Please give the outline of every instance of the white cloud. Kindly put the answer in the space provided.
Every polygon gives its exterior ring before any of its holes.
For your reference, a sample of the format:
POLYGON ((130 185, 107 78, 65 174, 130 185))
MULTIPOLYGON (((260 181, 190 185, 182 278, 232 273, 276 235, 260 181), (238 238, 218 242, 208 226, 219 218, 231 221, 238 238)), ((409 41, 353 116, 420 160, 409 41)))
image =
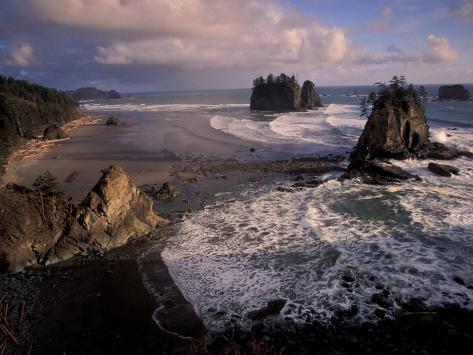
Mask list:
POLYGON ((397 62, 404 63, 416 63, 420 65, 424 63, 433 64, 451 63, 456 61, 458 58, 458 53, 450 44, 448 39, 434 36, 432 34, 427 37, 424 45, 416 51, 407 52, 392 43, 387 49, 387 53, 375 53, 360 49, 353 51, 352 56, 352 60, 357 63, 364 64, 380 64, 397 62))
POLYGON ((206 0, 138 0, 134 1, 112 0, 72 0, 59 2, 55 0, 30 0, 30 5, 38 16, 44 21, 94 33, 103 38, 103 44, 97 46, 96 61, 103 64, 132 64, 136 63, 180 65, 190 67, 270 66, 295 65, 301 66, 332 64, 342 62, 350 51, 350 40, 341 28, 326 26, 308 19, 294 10, 282 7, 278 0, 245 1, 223 0, 216 1, 206 0))
POLYGON ((5 52, 4 64, 10 66, 22 67, 26 67, 30 65, 33 59, 33 48, 30 44, 26 43, 20 43, 9 46, 5 52))
POLYGON ((427 49, 424 53, 423 57, 423 61, 428 62, 455 62, 458 58, 458 52, 451 46, 446 38, 437 37, 431 34, 427 38, 427 49))

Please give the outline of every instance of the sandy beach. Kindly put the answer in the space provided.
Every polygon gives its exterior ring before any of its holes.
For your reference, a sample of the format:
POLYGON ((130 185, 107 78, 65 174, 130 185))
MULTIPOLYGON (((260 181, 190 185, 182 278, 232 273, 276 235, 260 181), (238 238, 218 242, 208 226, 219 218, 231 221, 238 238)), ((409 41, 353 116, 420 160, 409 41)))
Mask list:
POLYGON ((32 141, 23 149, 15 153, 10 159, 6 168, 6 172, 2 178, 4 183, 13 182, 30 187, 36 177, 48 170, 57 177, 61 188, 65 193, 67 197, 72 197, 75 202, 80 201, 96 183, 101 175, 102 170, 113 164, 121 165, 139 185, 151 183, 162 183, 170 180, 170 172, 174 160, 170 157, 156 156, 147 152, 136 151, 131 145, 118 139, 130 128, 123 126, 106 126, 104 116, 86 116, 85 118, 74 121, 64 126, 65 131, 70 137, 66 139, 51 141, 32 141))

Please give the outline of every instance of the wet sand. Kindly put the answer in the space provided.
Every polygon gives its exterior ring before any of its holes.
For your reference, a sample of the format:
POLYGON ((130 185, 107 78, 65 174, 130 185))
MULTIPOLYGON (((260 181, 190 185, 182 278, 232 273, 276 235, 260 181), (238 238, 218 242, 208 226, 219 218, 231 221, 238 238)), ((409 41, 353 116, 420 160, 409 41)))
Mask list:
POLYGON ((72 197, 74 201, 80 201, 100 178, 102 170, 113 164, 121 165, 138 185, 150 183, 160 183, 171 180, 169 173, 177 158, 166 152, 158 152, 154 154, 147 151, 140 151, 136 146, 121 139, 131 127, 124 126, 105 126, 105 118, 101 118, 95 125, 87 125, 70 133, 70 138, 51 144, 50 148, 38 153, 19 160, 11 160, 3 177, 4 183, 13 182, 30 187, 37 176, 48 170, 57 177, 61 188, 65 193, 66 197, 72 197))

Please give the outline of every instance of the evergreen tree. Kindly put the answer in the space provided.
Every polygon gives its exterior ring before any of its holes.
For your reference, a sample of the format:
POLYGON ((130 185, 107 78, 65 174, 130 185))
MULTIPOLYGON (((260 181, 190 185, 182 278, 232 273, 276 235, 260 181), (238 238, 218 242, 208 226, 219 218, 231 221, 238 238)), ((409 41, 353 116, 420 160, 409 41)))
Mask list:
POLYGON ((267 80, 267 83, 271 85, 272 84, 274 84, 274 77, 272 73, 270 73, 267 77, 266 82, 267 80))
POLYGON ((63 196, 63 192, 59 188, 57 179, 48 169, 45 173, 37 177, 33 183, 33 190, 40 192, 44 196, 50 196, 59 197, 63 196))

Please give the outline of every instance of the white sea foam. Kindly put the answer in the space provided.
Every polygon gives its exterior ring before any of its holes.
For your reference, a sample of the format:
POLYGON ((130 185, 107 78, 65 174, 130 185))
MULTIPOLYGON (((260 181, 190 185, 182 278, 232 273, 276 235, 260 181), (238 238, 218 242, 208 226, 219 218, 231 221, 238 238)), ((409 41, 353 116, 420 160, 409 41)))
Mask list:
MULTIPOLYGON (((287 193, 276 191, 275 186, 251 187, 244 190, 238 199, 224 194, 217 196, 219 202, 186 217, 180 225, 177 236, 169 240, 162 256, 175 282, 203 319, 208 328, 217 329, 230 320, 233 313, 242 316, 241 325, 252 324, 244 315, 263 306, 270 300, 278 298, 286 299, 287 303, 279 316, 296 322, 327 321, 339 310, 347 310, 355 306, 359 310, 353 320, 375 320, 373 313, 378 306, 371 302, 372 295, 383 289, 389 291, 388 304, 384 306, 388 317, 392 316, 401 303, 413 297, 420 298, 432 305, 452 302, 473 309, 473 183, 473 161, 467 157, 448 162, 460 169, 460 175, 449 178, 440 177, 427 170, 428 161, 407 160, 393 163, 422 177, 423 181, 386 186, 363 185, 354 181, 339 182, 333 179, 316 188, 287 193), (455 277, 461 277, 469 288, 454 281, 455 277)), ((278 114, 272 121, 260 121, 222 115, 212 115, 211 127, 245 139, 288 149, 311 151, 325 147, 334 150, 335 146, 354 144, 366 120, 359 119, 358 110, 352 105, 331 105, 324 110, 305 113, 278 114)), ((473 146, 473 129, 447 130, 432 129, 432 136, 436 139, 470 151, 473 146)))
POLYGON ((330 319, 336 310, 358 307, 359 311, 355 319, 374 320, 373 313, 378 306, 370 302, 370 297, 382 287, 390 292, 390 305, 386 310, 388 316, 392 315, 402 302, 412 297, 423 298, 427 304, 454 302, 473 309, 473 291, 455 282, 453 278, 458 275, 469 285, 473 285, 473 240, 472 165, 454 181, 432 176, 425 168, 406 163, 404 167, 417 172, 424 171, 424 181, 391 186, 368 186, 352 181, 342 183, 332 180, 315 189, 286 193, 265 190, 249 191, 242 199, 207 208, 188 217, 181 225, 178 238, 169 242, 162 255, 171 273, 182 291, 198 310, 207 326, 213 329, 220 327, 234 313, 242 316, 277 297, 289 300, 280 316, 299 322, 330 319), (216 318, 209 308, 227 312, 228 317, 216 318), (354 279, 349 288, 342 278, 347 275, 354 279))
POLYGON ((304 153, 334 153, 345 151, 353 146, 356 142, 357 136, 365 124, 364 120, 359 119, 358 109, 351 105, 337 105, 333 104, 324 109, 299 113, 289 113, 266 115, 267 120, 256 120, 238 117, 230 117, 218 114, 211 117, 210 123, 213 128, 245 140, 271 145, 271 149, 282 150, 293 154, 304 153), (272 121, 269 116, 275 117, 272 121))

